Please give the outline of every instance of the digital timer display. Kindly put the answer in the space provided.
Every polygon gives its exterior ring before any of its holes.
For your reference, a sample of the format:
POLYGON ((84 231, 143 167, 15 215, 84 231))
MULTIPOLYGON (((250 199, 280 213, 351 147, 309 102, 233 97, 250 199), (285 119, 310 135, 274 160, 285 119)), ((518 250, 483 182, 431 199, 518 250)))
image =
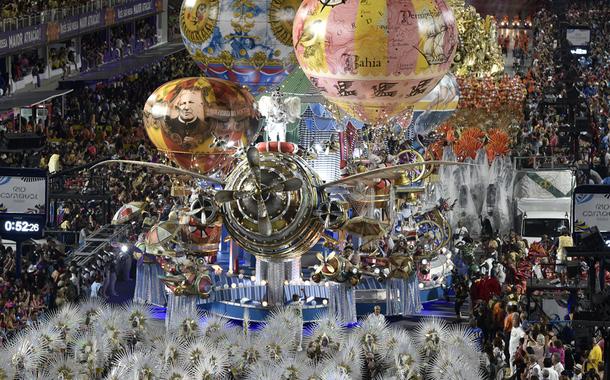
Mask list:
POLYGON ((24 233, 35 232, 39 232, 41 227, 39 223, 33 223, 26 221, 12 221, 8 220, 4 222, 3 229, 7 232, 20 232, 24 233))
POLYGON ((4 239, 13 240, 26 240, 30 238, 42 238, 45 227, 45 215, 33 215, 29 214, 21 215, 0 214, 0 237, 4 239))
POLYGON ((47 172, 39 169, 15 168, 0 168, 0 238, 17 242, 21 242, 31 239, 39 239, 43 237, 46 225, 48 200, 47 193, 48 188, 47 183, 47 172))

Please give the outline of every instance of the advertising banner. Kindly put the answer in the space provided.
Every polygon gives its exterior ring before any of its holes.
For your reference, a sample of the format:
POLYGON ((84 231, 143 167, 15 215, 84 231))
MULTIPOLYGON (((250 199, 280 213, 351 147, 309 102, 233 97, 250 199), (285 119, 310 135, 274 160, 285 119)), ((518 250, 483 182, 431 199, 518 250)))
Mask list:
POLYGON ((150 15, 157 13, 157 5, 155 0, 140 0, 127 5, 119 6, 115 8, 115 17, 114 21, 118 23, 129 19, 150 15))
POLYGON ((52 42, 69 38, 107 26, 111 26, 118 23, 152 15, 162 11, 162 2, 159 0, 136 0, 127 4, 105 9, 67 18, 60 21, 52 22, 45 24, 28 27, 18 30, 2 33, 0 33, 0 56, 17 51, 40 46, 48 42, 52 42))
POLYGON ((46 194, 47 189, 46 182, 46 177, 6 176, 0 176, 0 213, 23 214, 45 214, 47 197, 46 194))
POLYGON ((45 26, 47 25, 38 25, 4 33, 0 33, 0 56, 4 55, 11 52, 37 46, 42 44, 46 41, 45 26))
POLYGON ((596 193, 578 193, 574 198, 574 233, 580 233, 589 231, 591 227, 597 227, 601 233, 610 232, 610 194, 596 193))
POLYGON ((100 11, 96 11, 68 18, 58 22, 49 22, 47 29, 47 34, 49 42, 65 39, 105 26, 104 12, 100 11))

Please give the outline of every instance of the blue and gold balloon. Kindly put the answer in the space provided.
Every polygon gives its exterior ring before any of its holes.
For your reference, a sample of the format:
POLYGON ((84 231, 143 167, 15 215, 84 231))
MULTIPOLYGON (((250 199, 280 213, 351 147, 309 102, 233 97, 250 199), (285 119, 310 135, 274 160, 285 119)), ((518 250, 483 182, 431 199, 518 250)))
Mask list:
POLYGON ((213 77, 232 81, 248 87, 253 94, 261 93, 280 84, 290 71, 297 66, 292 46, 292 26, 294 17, 301 1, 295 0, 184 0, 180 14, 180 28, 184 43, 192 57, 207 77, 213 77))

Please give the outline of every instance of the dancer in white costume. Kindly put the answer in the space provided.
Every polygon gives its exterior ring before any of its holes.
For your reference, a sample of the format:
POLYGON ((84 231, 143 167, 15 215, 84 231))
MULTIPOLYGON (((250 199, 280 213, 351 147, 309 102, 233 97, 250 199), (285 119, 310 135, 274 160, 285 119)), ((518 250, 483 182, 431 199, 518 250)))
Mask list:
POLYGON ((293 294, 291 303, 289 306, 294 312, 296 319, 297 317, 298 331, 295 333, 298 335, 297 338, 298 340, 297 351, 303 351, 302 345, 303 341, 303 302, 298 294, 293 294))
POLYGON ((266 124, 265 129, 267 133, 268 141, 278 141, 282 142, 286 141, 286 130, 287 124, 294 122, 299 118, 301 110, 301 102, 299 97, 292 97, 284 98, 284 96, 278 89, 270 96, 262 96, 258 103, 258 109, 262 116, 266 117, 266 124))

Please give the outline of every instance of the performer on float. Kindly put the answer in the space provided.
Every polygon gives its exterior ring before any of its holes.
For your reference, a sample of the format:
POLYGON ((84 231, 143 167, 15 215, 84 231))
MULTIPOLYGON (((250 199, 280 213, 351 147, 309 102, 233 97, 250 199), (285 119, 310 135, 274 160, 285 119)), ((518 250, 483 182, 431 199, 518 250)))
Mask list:
POLYGON ((298 331, 296 333, 297 337, 296 338, 298 342, 297 351, 303 351, 302 345, 303 341, 303 323, 304 325, 303 316, 303 302, 298 294, 292 294, 292 301, 289 306, 294 313, 297 320, 298 331))
POLYGON ((301 110, 301 102, 299 97, 291 97, 285 98, 278 88, 271 96, 262 96, 258 103, 258 109, 262 116, 266 117, 266 124, 265 129, 267 133, 267 140, 285 142, 286 140, 286 132, 287 124, 295 122, 299 118, 301 110))
POLYGON ((415 229, 407 228, 403 235, 399 235, 395 243, 389 258, 390 270, 386 284, 387 298, 386 305, 387 313, 394 315, 399 315, 406 316, 418 313, 422 307, 419 289, 419 282, 415 265, 413 261, 413 256, 417 249, 417 235, 415 229))
POLYGON ((573 247, 574 245, 573 241, 568 229, 564 227, 561 235, 558 239, 556 254, 556 271, 559 275, 562 286, 566 284, 566 275, 567 271, 565 263, 566 263, 566 247, 573 247))
POLYGON ((164 291, 164 287, 159 277, 164 274, 154 255, 146 254, 146 250, 144 241, 145 237, 145 232, 139 235, 137 243, 135 245, 137 248, 133 255, 137 262, 136 283, 134 292, 133 301, 137 303, 164 306, 166 303, 166 296, 164 291))
POLYGON ((378 320, 380 324, 386 323, 385 322, 385 317, 382 313, 381 315, 381 308, 379 305, 375 305, 373 309, 373 314, 370 315, 370 317, 375 319, 378 320))

